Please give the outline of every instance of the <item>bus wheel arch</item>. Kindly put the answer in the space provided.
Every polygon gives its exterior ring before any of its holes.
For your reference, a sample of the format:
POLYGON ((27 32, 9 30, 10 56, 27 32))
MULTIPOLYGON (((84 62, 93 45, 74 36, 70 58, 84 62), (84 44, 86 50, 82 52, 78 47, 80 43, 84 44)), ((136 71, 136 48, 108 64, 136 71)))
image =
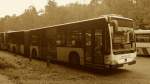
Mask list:
POLYGON ((80 58, 79 54, 75 51, 73 51, 69 53, 69 63, 73 65, 80 65, 80 58))

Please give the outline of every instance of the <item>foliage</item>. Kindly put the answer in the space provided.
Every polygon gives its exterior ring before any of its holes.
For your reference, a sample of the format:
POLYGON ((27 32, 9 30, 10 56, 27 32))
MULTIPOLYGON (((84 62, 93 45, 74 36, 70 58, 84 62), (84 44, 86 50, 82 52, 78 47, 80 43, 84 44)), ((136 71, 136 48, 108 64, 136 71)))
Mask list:
POLYGON ((109 14, 113 14, 111 13, 122 15, 133 19, 136 21, 137 25, 143 26, 143 24, 149 24, 150 22, 150 5, 149 7, 150 0, 90 0, 92 1, 88 4, 85 4, 73 3, 63 6, 58 6, 56 2, 53 0, 49 0, 48 4, 46 5, 44 10, 41 10, 41 12, 38 12, 34 6, 30 6, 29 8, 25 9, 24 13, 19 16, 14 15, 12 16, 5 15, 7 16, 0 18, 0 31, 20 30, 27 29, 39 28, 40 27, 48 26, 70 22, 82 20, 92 18, 99 17, 100 15, 109 14))

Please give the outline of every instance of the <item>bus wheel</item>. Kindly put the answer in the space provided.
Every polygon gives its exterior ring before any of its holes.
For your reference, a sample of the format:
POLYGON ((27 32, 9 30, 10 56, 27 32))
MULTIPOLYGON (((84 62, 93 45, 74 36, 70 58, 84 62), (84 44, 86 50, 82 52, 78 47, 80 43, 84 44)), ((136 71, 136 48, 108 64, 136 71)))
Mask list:
POLYGON ((32 57, 35 58, 37 57, 37 53, 36 49, 33 49, 32 52, 32 57))
POLYGON ((69 63, 73 65, 80 65, 80 60, 79 56, 76 52, 72 52, 71 54, 70 52, 69 59, 69 63))

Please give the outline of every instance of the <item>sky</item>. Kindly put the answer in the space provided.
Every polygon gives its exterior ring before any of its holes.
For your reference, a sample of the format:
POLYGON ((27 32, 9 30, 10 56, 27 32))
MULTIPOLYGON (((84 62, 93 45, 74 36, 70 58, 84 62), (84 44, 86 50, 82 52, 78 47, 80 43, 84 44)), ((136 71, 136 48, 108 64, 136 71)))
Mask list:
MULTIPOLYGON (((32 5, 35 6, 38 11, 45 8, 43 7, 47 4, 48 0, 0 0, 0 17, 4 17, 6 15, 13 15, 14 14, 19 15, 23 13, 25 9, 26 9, 30 6, 32 5)), ((54 0, 56 1, 58 5, 63 5, 71 3, 79 2, 80 3, 87 3, 91 0, 54 0)))

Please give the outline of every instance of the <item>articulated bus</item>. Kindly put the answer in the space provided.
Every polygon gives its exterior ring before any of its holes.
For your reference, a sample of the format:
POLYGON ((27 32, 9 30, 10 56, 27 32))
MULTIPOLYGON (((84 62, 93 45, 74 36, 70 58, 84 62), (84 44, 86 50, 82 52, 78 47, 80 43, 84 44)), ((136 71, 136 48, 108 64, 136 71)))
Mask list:
POLYGON ((137 55, 142 56, 150 56, 150 30, 135 30, 136 38, 137 54, 137 55))
POLYGON ((6 40, 5 45, 7 50, 11 52, 19 54, 24 55, 24 50, 25 52, 24 48, 25 50, 24 46, 25 44, 24 35, 24 31, 8 31, 10 32, 6 32, 5 35, 5 42, 6 40))
POLYGON ((10 49, 7 49, 16 52, 16 50, 21 50, 16 53, 21 53, 27 57, 36 58, 47 60, 48 59, 52 61, 58 61, 75 65, 79 65, 98 68, 101 67, 119 67, 124 65, 125 64, 130 64, 128 65, 135 64, 136 62, 136 46, 133 28, 133 20, 131 19, 119 16, 102 16, 102 17, 86 20, 74 22, 47 27, 22 31, 10 32, 6 33, 6 39, 11 38, 11 41, 7 42, 6 42, 10 49))

